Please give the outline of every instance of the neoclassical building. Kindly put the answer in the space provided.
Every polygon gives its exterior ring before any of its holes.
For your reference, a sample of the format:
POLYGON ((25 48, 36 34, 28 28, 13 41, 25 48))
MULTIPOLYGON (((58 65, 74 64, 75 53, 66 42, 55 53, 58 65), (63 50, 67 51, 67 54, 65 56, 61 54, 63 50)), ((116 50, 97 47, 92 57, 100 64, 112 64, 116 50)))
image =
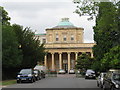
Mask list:
POLYGON ((91 55, 91 57, 93 57, 92 48, 95 44, 93 43, 84 43, 83 38, 84 33, 84 29, 79 27, 74 26, 70 21, 69 23, 69 18, 62 18, 62 19, 58 24, 58 25, 52 28, 48 28, 46 29, 46 33, 44 34, 37 34, 34 36, 39 37, 39 38, 41 42, 41 43, 45 43, 45 47, 47 52, 48 52, 44 59, 44 65, 49 69, 54 69, 52 70, 57 69, 55 70, 63 69, 67 71, 71 70, 69 69, 74 69, 76 62, 75 62, 78 56, 84 52, 85 53, 87 53, 91 55))

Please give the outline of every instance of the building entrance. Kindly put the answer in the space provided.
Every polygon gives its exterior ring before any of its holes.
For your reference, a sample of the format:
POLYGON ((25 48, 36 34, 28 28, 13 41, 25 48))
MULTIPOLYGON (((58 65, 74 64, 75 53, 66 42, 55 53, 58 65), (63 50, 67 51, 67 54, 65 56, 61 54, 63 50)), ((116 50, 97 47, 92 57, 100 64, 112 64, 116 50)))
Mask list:
POLYGON ((63 62, 63 68, 66 72, 67 74, 68 70, 68 62, 67 61, 69 60, 64 59, 63 62))
POLYGON ((68 70, 68 64, 66 63, 67 64, 63 64, 63 68, 66 72, 67 74, 68 70))

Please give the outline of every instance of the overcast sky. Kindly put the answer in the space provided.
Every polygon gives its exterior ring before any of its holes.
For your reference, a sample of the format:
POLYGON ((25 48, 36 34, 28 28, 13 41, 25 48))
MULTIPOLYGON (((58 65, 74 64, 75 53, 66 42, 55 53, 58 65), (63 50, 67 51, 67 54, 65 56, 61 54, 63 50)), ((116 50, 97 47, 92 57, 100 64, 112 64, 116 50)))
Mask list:
POLYGON ((45 29, 47 28, 51 28, 57 25, 61 20, 61 18, 67 17, 70 18, 70 22, 74 24, 75 26, 84 28, 84 42, 89 43, 90 43, 94 42, 93 37, 93 29, 92 29, 95 24, 95 22, 93 21, 89 21, 87 20, 88 16, 83 16, 81 17, 77 14, 72 12, 74 12, 76 8, 76 5, 71 1, 73 0, 38 0, 22 0, 18 1, 12 0, 5 0, 1 2, 0 5, 3 6, 8 13, 11 18, 11 23, 13 24, 15 23, 21 25, 25 27, 31 27, 31 28, 34 32, 36 29, 36 33, 45 33, 45 29))

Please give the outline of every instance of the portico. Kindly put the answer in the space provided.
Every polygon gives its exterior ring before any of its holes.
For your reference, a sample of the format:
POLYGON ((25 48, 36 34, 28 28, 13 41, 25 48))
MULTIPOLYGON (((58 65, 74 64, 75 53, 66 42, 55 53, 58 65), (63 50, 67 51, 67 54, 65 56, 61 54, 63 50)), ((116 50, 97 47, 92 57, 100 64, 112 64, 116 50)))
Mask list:
POLYGON ((48 49, 50 50, 46 49, 49 51, 45 56, 45 62, 44 63, 47 68, 48 69, 53 70, 57 70, 58 71, 60 69, 64 69, 67 73, 70 69, 74 69, 75 67, 76 61, 78 57, 79 56, 83 53, 87 53, 88 54, 92 57, 93 57, 92 53, 91 48, 87 49, 89 48, 79 49, 57 49, 57 51, 54 47, 53 49, 48 49))

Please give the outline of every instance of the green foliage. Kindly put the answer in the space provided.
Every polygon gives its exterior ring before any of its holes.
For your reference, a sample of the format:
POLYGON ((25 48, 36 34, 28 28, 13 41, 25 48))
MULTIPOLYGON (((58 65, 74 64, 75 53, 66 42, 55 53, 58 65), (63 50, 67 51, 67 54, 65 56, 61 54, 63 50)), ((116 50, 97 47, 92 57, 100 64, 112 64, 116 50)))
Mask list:
POLYGON ((105 53, 107 53, 110 49, 111 48, 116 45, 118 41, 118 37, 117 35, 118 29, 116 29, 117 25, 115 20, 116 14, 116 9, 114 5, 110 2, 104 2, 100 4, 99 7, 100 8, 99 13, 96 20, 96 26, 94 28, 94 34, 95 32, 94 36, 94 40, 95 40, 97 45, 93 48, 94 50, 94 54, 97 60, 99 60, 103 57, 105 53))
POLYGON ((8 14, 4 9, 4 8, 0 6, 0 12, 1 10, 0 14, 0 18, 1 16, 0 22, 2 22, 2 25, 10 25, 10 21, 9 23, 10 17, 9 18, 8 14))
POLYGON ((20 70, 18 69, 25 68, 32 68, 37 64, 37 60, 38 61, 44 62, 43 61, 45 53, 44 51, 45 49, 43 44, 40 45, 40 41, 38 39, 34 37, 34 33, 30 30, 32 29, 26 27, 24 30, 23 27, 19 25, 15 25, 17 24, 11 26, 9 22, 10 18, 9 16, 8 18, 8 13, 2 8, 4 7, 0 7, 0 10, 2 10, 2 14, 1 12, 0 14, 2 21, 2 39, 3 37, 2 42, 2 77, 3 81, 5 79, 11 79, 16 78, 16 73, 20 70), (8 74, 9 72, 9 76, 8 74))
MULTIPOLYGON (((108 66, 107 62, 105 66, 105 64, 101 66, 101 59, 107 54, 105 53, 109 53, 110 49, 120 44, 120 1, 116 2, 109 2, 110 1, 108 0, 108 2, 92 2, 91 0, 90 1, 86 0, 80 0, 79 5, 78 5, 76 10, 77 12, 80 16, 85 15, 90 15, 92 20, 94 15, 96 18, 96 24, 93 29, 94 29, 94 39, 96 43, 96 44, 93 48, 94 56, 96 60, 92 66, 92 68, 93 68, 97 70, 101 70, 96 66, 98 65, 103 70, 107 70, 107 68, 113 67, 113 65, 115 65, 116 62, 117 64, 117 60, 114 60, 113 64, 109 64, 108 66)), ((113 53, 112 53, 113 55, 115 54, 113 53)))
POLYGON ((104 71, 102 67, 101 68, 101 63, 102 62, 95 60, 91 66, 91 68, 95 71, 104 71))
POLYGON ((17 39, 13 30, 11 26, 3 26, 2 31, 2 38, 3 36, 2 45, 2 62, 3 68, 17 67, 20 66, 22 58, 21 52, 22 51, 18 49, 18 44, 19 46, 17 39))
POLYGON ((88 16, 88 15, 91 17, 87 19, 89 20, 93 19, 94 16, 97 16, 99 8, 99 2, 95 2, 90 0, 79 0, 78 2, 74 2, 76 5, 77 3, 77 10, 76 8, 75 13, 79 14, 79 16, 84 16, 82 15, 88 16))
POLYGON ((109 52, 105 54, 103 59, 101 60, 102 64, 102 66, 105 70, 106 67, 108 69, 113 68, 120 69, 120 45, 118 46, 116 46, 110 49, 110 52, 109 52))
POLYGON ((22 53, 20 49, 18 49, 19 44, 18 43, 15 33, 16 32, 14 32, 12 27, 7 25, 8 26, 4 25, 3 24, 2 31, 2 39, 3 37, 2 42, 2 77, 3 81, 5 79, 11 79, 16 76, 17 67, 18 68, 20 68, 22 59, 22 53))
POLYGON ((91 68, 92 62, 93 64, 94 59, 89 56, 88 54, 84 53, 82 53, 78 58, 76 62, 77 62, 76 67, 75 65, 76 69, 87 69, 91 68))
POLYGON ((35 35, 31 30, 31 29, 27 27, 28 28, 23 29, 23 27, 19 25, 14 24, 13 26, 12 26, 16 34, 19 44, 20 45, 21 45, 20 49, 22 50, 23 56, 22 66, 20 67, 27 68, 34 67, 37 63, 37 61, 42 62, 43 62, 44 58, 45 51, 44 53, 44 51, 45 49, 43 44, 40 45, 40 41, 36 38, 33 36, 35 35))

